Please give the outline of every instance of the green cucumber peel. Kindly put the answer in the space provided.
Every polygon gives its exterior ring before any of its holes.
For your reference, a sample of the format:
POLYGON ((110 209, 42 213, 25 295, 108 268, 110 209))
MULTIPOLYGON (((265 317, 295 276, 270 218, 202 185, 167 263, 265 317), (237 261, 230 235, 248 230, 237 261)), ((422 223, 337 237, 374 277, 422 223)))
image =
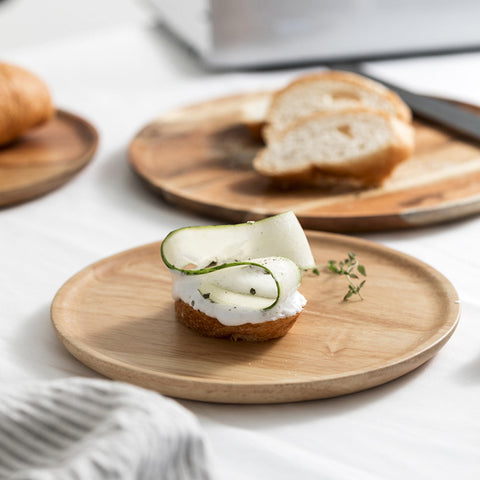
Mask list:
MULTIPOLYGON (((282 296, 282 284, 285 292, 290 292, 294 286, 298 287, 301 281, 302 271, 312 268, 315 264, 305 234, 293 212, 286 213, 255 222, 248 222, 244 224, 189 227, 181 228, 168 233, 161 246, 161 257, 166 266, 171 270, 187 276, 212 274, 228 268, 253 267, 263 270, 263 274, 268 274, 274 281, 276 294, 266 296, 273 301, 261 310, 269 310, 277 304, 282 296), (274 271, 268 265, 275 266, 274 271), (280 282, 277 274, 283 278, 280 282), (299 273, 294 275, 293 270, 299 273)), ((246 305, 263 303, 258 298, 254 301, 248 301, 249 295, 234 288, 216 285, 226 293, 220 298, 244 298, 246 305)), ((245 286, 245 278, 237 276, 236 280, 245 286)), ((202 295, 208 293, 206 288, 202 295)), ((225 283, 232 285, 231 281, 225 283)))
MULTIPOLYGON (((259 263, 247 261, 227 263, 212 267, 195 270, 191 269, 183 269, 172 266, 171 268, 167 262, 166 262, 162 254, 162 258, 169 269, 174 270, 186 275, 202 275, 232 267, 246 266, 250 266, 257 267, 264 270, 265 274, 270 275, 274 282, 276 287, 277 293, 275 298, 272 304, 262 309, 266 311, 274 307, 278 302, 280 298, 281 293, 281 289, 280 284, 275 276, 271 270, 265 266, 259 263)), ((202 295, 206 294, 208 292, 203 292, 199 290, 202 295)), ((301 272, 299 268, 300 276, 301 272)))

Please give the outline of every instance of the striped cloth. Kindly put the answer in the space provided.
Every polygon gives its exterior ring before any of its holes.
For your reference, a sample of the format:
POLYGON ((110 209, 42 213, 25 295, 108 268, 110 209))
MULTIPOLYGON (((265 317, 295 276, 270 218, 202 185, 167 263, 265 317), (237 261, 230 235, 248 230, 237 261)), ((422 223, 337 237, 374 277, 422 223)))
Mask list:
POLYGON ((30 480, 207 480, 211 478, 209 471, 203 436, 195 417, 177 403, 153 392, 119 382, 78 378, 72 378, 10 387, 0 387, 0 479, 30 480))

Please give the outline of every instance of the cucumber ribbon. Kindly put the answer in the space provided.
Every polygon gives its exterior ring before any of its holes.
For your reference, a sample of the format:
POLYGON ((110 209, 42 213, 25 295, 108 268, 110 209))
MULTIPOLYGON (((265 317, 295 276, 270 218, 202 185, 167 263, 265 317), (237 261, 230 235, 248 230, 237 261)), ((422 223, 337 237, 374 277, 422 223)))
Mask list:
POLYGON ((205 226, 180 228, 169 233, 162 243, 161 250, 162 259, 170 270, 182 275, 182 281, 191 283, 191 289, 198 289, 203 296, 213 302, 261 310, 268 310, 297 290, 301 282, 302 270, 314 268, 315 264, 308 241, 298 220, 293 212, 289 211, 284 213, 258 221, 232 225, 205 226))

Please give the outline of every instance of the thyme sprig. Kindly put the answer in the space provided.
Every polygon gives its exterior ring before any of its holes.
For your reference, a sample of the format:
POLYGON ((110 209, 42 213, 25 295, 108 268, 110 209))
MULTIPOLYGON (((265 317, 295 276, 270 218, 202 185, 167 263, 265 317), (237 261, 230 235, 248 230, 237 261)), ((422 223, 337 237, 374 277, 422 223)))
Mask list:
MULTIPOLYGON (((358 280, 360 279, 359 275, 366 277, 367 275, 365 266, 358 261, 355 253, 349 251, 347 258, 341 261, 329 260, 326 266, 328 270, 334 273, 345 276, 348 282, 348 289, 346 294, 344 295, 343 300, 345 301, 354 295, 358 295, 361 300, 364 300, 360 292, 366 281, 365 279, 357 283, 353 280, 358 280)), ((313 273, 319 276, 319 272, 318 268, 314 268, 313 273)))

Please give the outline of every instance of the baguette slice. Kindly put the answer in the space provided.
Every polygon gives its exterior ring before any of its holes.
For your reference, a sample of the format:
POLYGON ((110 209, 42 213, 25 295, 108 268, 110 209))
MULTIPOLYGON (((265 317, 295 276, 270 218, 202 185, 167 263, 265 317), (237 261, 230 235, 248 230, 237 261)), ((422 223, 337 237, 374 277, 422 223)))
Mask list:
POLYGON ((379 83, 356 74, 340 71, 327 71, 300 77, 274 94, 266 116, 266 125, 263 130, 263 135, 266 141, 270 142, 282 132, 297 122, 300 118, 309 116, 316 112, 334 112, 352 108, 363 107, 379 111, 384 111, 406 122, 410 122, 412 117, 409 107, 401 100, 399 96, 379 83))
POLYGON ((293 315, 269 321, 258 323, 247 323, 239 325, 230 326, 220 323, 217 319, 191 307, 190 305, 179 299, 175 303, 175 310, 177 318, 181 323, 200 334, 204 336, 219 338, 224 338, 236 341, 261 342, 281 337, 285 335, 294 324, 301 311, 293 315))
POLYGON ((0 145, 6 144, 16 139, 30 129, 47 121, 54 115, 54 109, 49 91, 46 85, 34 74, 17 66, 4 63, 0 63, 0 145))
POLYGON ((281 134, 276 140, 260 151, 254 159, 253 166, 258 173, 285 183, 321 184, 322 177, 352 179, 361 185, 370 186, 379 185, 390 174, 397 164, 409 157, 414 149, 413 129, 411 125, 384 112, 359 108, 335 113, 316 113, 299 121, 281 134))

